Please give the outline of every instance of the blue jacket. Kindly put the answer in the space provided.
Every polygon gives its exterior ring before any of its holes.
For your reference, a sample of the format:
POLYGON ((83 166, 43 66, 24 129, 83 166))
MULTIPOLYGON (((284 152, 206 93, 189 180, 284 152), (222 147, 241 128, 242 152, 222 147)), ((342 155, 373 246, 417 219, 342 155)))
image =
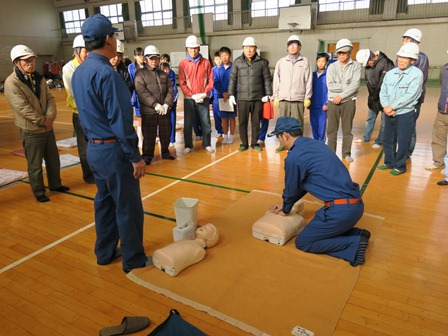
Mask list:
POLYGON ((323 105, 328 105, 328 91, 326 81, 326 74, 327 70, 325 68, 320 76, 317 75, 317 69, 313 74, 311 105, 310 108, 322 109, 323 105))
MULTIPOLYGON (((140 110, 140 106, 135 88, 136 87, 134 86, 131 97, 131 103, 135 110, 135 113, 137 117, 141 117, 140 110)), ((136 67, 135 62, 132 62, 128 67, 128 71, 132 82, 135 86, 135 82, 136 67)))
POLYGON ((130 101, 131 97, 125 82, 121 76, 116 72, 110 63, 108 58, 95 52, 90 52, 88 57, 75 71, 72 78, 72 86, 75 99, 78 109, 80 121, 86 136, 89 139, 99 139, 116 138, 120 144, 123 151, 127 156, 132 164, 142 160, 139 150, 137 146, 138 138, 133 126, 133 110, 130 101))
POLYGON ((285 188, 283 192, 283 212, 287 214, 290 212, 295 202, 299 200, 308 192, 317 198, 323 201, 332 201, 336 199, 349 198, 360 198, 361 196, 358 183, 353 182, 347 169, 337 156, 324 142, 304 137, 298 137, 289 151, 285 161, 285 188))
MULTIPOLYGON (((223 98, 223 93, 228 91, 228 88, 230 79, 230 75, 232 68, 232 63, 229 65, 226 70, 225 65, 221 65, 214 74, 214 91, 216 91, 218 95, 218 98, 223 98)), ((236 99, 236 94, 235 97, 236 99)))
POLYGON ((391 106, 397 115, 413 112, 420 96, 422 92, 423 78, 423 71, 412 65, 403 71, 401 71, 398 67, 387 72, 383 80, 380 93, 380 102, 383 107, 391 106))

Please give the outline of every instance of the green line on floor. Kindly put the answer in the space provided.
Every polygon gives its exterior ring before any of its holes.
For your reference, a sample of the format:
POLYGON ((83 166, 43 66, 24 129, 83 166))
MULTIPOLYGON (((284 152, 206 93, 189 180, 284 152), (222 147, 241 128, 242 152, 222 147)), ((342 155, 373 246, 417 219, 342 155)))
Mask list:
POLYGON ((161 215, 153 213, 146 211, 144 211, 144 214, 148 215, 162 219, 168 220, 174 222, 176 222, 176 219, 174 218, 168 217, 161 215))
POLYGON ((219 185, 203 182, 192 180, 181 178, 177 178, 175 177, 158 174, 152 173, 147 172, 146 174, 158 177, 166 178, 176 180, 178 180, 190 183, 199 184, 203 185, 208 186, 225 189, 235 191, 247 193, 250 193, 250 191, 242 189, 233 188, 219 185))
POLYGON ((370 181, 379 163, 379 162, 383 155, 383 150, 382 148, 376 160, 367 177, 362 186, 361 191, 360 189, 361 196, 362 196, 370 181))

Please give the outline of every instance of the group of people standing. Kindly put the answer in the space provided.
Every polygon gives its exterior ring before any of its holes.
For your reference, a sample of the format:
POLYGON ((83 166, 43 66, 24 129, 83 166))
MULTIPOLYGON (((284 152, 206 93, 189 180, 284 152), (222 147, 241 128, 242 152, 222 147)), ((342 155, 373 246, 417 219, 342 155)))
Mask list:
MULTIPOLYGON (((347 39, 340 39, 336 45, 337 61, 330 64, 327 52, 318 54, 314 74, 309 60, 300 54, 302 43, 297 35, 290 36, 286 42, 288 54, 277 62, 272 77, 269 68, 269 63, 257 53, 257 43, 253 37, 246 37, 242 44, 243 52, 232 64, 230 48, 223 47, 216 53, 215 69, 200 53, 200 43, 194 34, 185 40, 186 58, 179 63, 179 84, 184 96, 184 155, 193 151, 192 129, 197 121, 202 133, 202 148, 211 153, 215 152, 211 142, 210 100, 220 122, 217 132, 223 136, 223 143, 233 143, 237 117, 241 142, 239 152, 251 148, 259 152, 267 132, 269 120, 262 118, 263 104, 271 101, 279 107, 281 116, 273 133, 280 141, 277 151, 288 150, 283 204, 273 207, 272 212, 287 216, 293 203, 309 192, 325 202, 325 206, 296 240, 297 247, 308 252, 329 254, 349 261, 354 266, 362 265, 370 234, 365 230, 352 229, 364 211, 358 184, 352 182, 347 169, 335 155, 337 132, 341 121, 343 134, 342 157, 351 163, 352 124, 356 108, 355 103, 361 76, 361 65, 366 68, 369 113, 364 135, 360 142, 369 142, 377 115, 382 112, 383 125, 375 145, 384 145, 385 161, 378 169, 391 169, 392 176, 406 172, 406 159, 412 153, 415 124, 423 100, 429 60, 418 48, 422 32, 413 28, 403 35, 403 45, 397 53, 397 67, 382 53, 364 49, 357 52, 357 62, 351 59, 352 43, 347 39), (310 122, 315 140, 302 138, 305 108, 310 108, 310 122)), ((139 182, 154 156, 156 137, 160 138, 162 159, 174 160, 168 148, 174 145, 177 93, 175 74, 169 65, 169 56, 160 54, 155 45, 134 49, 135 62, 126 68, 121 61, 124 53, 123 43, 115 38, 116 30, 104 15, 97 14, 85 20, 81 34, 73 41, 74 59, 64 66, 63 77, 67 95, 67 103, 73 110, 73 124, 77 135, 78 149, 85 182, 98 185, 94 206, 97 237, 95 247, 98 265, 108 264, 119 255, 123 255, 123 271, 151 264, 143 249, 143 211, 139 182)), ((15 71, 5 81, 5 93, 12 107, 25 149, 31 187, 38 202, 47 202, 42 171, 42 158, 46 163, 50 190, 64 192, 70 189, 61 183, 59 158, 52 125, 56 115, 56 105, 45 81, 35 70, 36 54, 26 46, 18 45, 10 52, 15 71)), ((448 66, 445 65, 439 111, 443 116, 437 119, 435 125, 446 125, 448 94, 448 66)), ((434 167, 441 167, 440 158, 434 157, 434 167)), ((438 184, 448 185, 448 178, 438 184)))

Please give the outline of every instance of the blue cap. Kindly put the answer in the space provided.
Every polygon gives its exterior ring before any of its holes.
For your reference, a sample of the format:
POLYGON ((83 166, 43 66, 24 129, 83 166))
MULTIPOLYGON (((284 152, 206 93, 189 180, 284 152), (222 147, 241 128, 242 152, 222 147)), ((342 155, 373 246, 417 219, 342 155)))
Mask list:
POLYGON ((107 17, 102 14, 97 14, 87 18, 82 25, 81 32, 85 41, 88 42, 93 41, 100 38, 105 37, 113 33, 122 31, 114 27, 113 28, 111 21, 107 17))
POLYGON ((298 132, 302 130, 302 127, 300 123, 297 119, 290 117, 279 117, 277 121, 274 131, 269 134, 268 133, 268 137, 276 136, 276 135, 284 133, 284 132, 289 133, 293 133, 298 132))

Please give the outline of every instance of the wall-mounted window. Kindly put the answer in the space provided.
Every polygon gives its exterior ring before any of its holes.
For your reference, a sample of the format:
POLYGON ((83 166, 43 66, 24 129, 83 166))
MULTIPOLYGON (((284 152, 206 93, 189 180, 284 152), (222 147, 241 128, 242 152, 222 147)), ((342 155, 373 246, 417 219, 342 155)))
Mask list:
POLYGON ((319 10, 320 12, 331 11, 340 11, 360 9, 364 9, 369 8, 369 6, 370 0, 320 0, 319 3, 319 10))
POLYGON ((252 17, 279 16, 279 8, 284 7, 288 7, 291 5, 295 4, 295 0, 252 0, 251 7, 251 13, 252 17))
POLYGON ((441 3, 443 3, 448 2, 448 0, 408 0, 408 5, 428 4, 441 3))
POLYGON ((140 0, 141 14, 141 20, 144 27, 148 26, 152 26, 171 25, 173 21, 173 15, 172 0, 140 0))
POLYGON ((66 34, 77 33, 81 33, 81 27, 83 23, 86 18, 86 10, 84 9, 77 9, 75 10, 71 10, 62 12, 63 20, 63 25, 65 28, 65 32, 66 34))
POLYGON ((214 13, 214 20, 227 20, 228 12, 228 0, 189 0, 190 10, 190 15, 201 13, 214 13))
POLYGON ((107 17, 108 17, 113 24, 121 22, 125 21, 124 20, 122 14, 122 4, 115 4, 111 5, 108 5, 100 6, 100 12, 107 17))

